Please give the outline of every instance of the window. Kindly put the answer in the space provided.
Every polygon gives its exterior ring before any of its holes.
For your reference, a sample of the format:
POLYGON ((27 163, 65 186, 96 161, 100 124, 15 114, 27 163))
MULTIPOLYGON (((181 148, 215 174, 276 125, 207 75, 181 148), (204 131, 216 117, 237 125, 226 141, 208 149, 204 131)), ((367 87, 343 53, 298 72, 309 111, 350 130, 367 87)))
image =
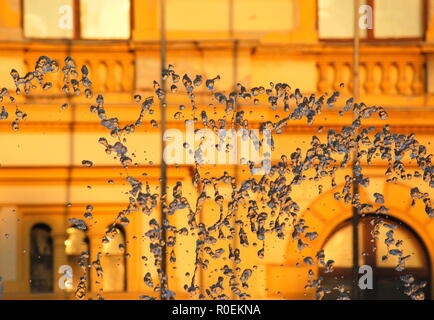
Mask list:
POLYGON ((201 0, 167 0, 166 5, 166 29, 175 32, 195 31, 199 30, 202 32, 229 32, 229 0, 209 0, 205 1, 201 0), (180 17, 180 12, 182 12, 182 17, 180 17), (211 12, 213 14, 204 14, 211 12))
MULTIPOLYGON (((364 29, 360 30, 362 39, 369 40, 402 39, 422 39, 424 34, 425 10, 426 0, 361 0, 361 5, 368 5, 372 10, 372 29, 364 29)), ((320 39, 351 39, 354 35, 354 0, 318 0, 318 21, 319 35, 320 39)), ((362 12, 359 17, 366 13, 362 12)))
POLYGON ((208 32, 223 33, 233 32, 240 33, 258 33, 281 32, 288 32, 295 27, 295 0, 205 0, 166 0, 167 7, 166 14, 167 30, 170 32, 199 32, 204 33, 208 32), (212 12, 212 14, 197 14, 204 13, 212 12))
POLYGON ((30 248, 31 248, 30 255, 30 286, 31 292, 37 293, 48 292, 53 292, 53 243, 51 235, 51 228, 45 224, 37 224, 31 229, 30 240, 31 241, 30 248))
POLYGON ((288 32, 294 28, 294 3, 290 0, 269 0, 265 1, 259 0, 237 0, 233 2, 234 8, 234 28, 236 32, 271 32, 275 31, 280 32, 288 32))
POLYGON ((73 38, 73 0, 24 0, 24 33, 26 37, 33 38, 62 38, 69 39, 73 38))
MULTIPOLYGON (((398 264, 397 258, 389 255, 388 260, 383 260, 383 256, 387 255, 388 250, 385 242, 387 229, 381 226, 378 238, 373 243, 371 233, 373 228, 371 223, 375 216, 361 218, 359 225, 359 265, 370 265, 373 269, 373 290, 359 290, 359 296, 363 299, 411 299, 403 293, 405 289, 399 276, 410 273, 414 275, 417 282, 426 281, 430 284, 430 262, 424 246, 411 229, 397 221, 383 218, 387 224, 399 225, 397 229, 393 230, 393 239, 403 241, 401 248, 405 255, 411 254, 410 259, 405 262, 405 272, 400 272, 396 270, 398 264)), ((349 291, 352 287, 352 258, 353 254, 352 241, 352 222, 350 220, 345 222, 335 230, 326 242, 323 248, 327 260, 334 260, 334 271, 330 273, 320 270, 321 275, 324 279, 323 286, 333 291, 324 297, 327 299, 336 299, 334 288, 338 285, 344 285, 349 291)), ((426 298, 430 297, 429 284, 424 290, 426 298)))
MULTIPOLYGON (((73 281, 73 285, 71 288, 67 288, 71 291, 75 291, 77 288, 81 277, 86 275, 88 286, 91 282, 89 280, 90 273, 85 274, 84 270, 79 266, 80 260, 80 256, 86 251, 89 258, 89 241, 87 236, 85 232, 74 227, 67 228, 67 234, 68 238, 65 242, 65 250, 67 257, 67 263, 72 269, 73 281)), ((87 259, 87 265, 89 265, 89 259, 87 259)))
POLYGON ((103 280, 103 288, 104 292, 121 292, 126 290, 126 246, 124 229, 120 226, 110 227, 109 226, 111 237, 108 237, 109 241, 103 244, 103 249, 102 253, 103 255, 101 264, 104 271, 103 280))
POLYGON ((80 0, 80 18, 81 34, 83 38, 92 39, 126 39, 130 37, 130 0, 80 0))
POLYGON ((375 38, 421 38, 423 34, 423 0, 376 0, 375 2, 374 27, 374 34, 375 38))
POLYGON ((26 37, 31 38, 54 39, 130 39, 130 0, 24 0, 23 10, 24 24, 24 33, 26 37))

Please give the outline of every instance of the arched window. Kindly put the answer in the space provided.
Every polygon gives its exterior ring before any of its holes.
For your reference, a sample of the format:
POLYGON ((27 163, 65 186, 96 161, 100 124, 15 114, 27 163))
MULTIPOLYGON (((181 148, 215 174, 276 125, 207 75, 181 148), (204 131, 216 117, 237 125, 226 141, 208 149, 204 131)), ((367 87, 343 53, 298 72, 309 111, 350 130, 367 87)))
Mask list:
MULTIPOLYGON (((65 242, 65 250, 67 257, 67 264, 72 267, 73 281, 73 286, 68 290, 74 291, 77 287, 81 277, 85 275, 83 268, 79 266, 81 254, 85 252, 87 253, 86 265, 89 265, 89 259, 90 255, 89 248, 89 240, 85 232, 75 227, 71 227, 67 229, 67 234, 68 238, 65 242)), ((89 272, 86 272, 88 286, 91 283, 89 278, 90 274, 89 272)))
MULTIPOLYGON (((373 219, 379 217, 374 215, 361 218, 359 222, 359 265, 370 265, 373 270, 373 290, 359 290, 359 299, 410 299, 410 297, 404 294, 405 287, 400 277, 409 273, 415 276, 416 282, 427 281, 428 286, 424 288, 425 297, 430 299, 430 263, 428 254, 423 244, 417 235, 407 226, 401 222, 394 219, 381 217, 384 223, 397 226, 396 229, 390 229, 384 226, 380 228, 377 240, 373 240, 371 232, 373 231, 373 219), (399 244, 399 250, 403 251, 404 255, 411 255, 410 259, 405 262, 405 270, 401 271, 396 270, 398 263, 398 257, 388 254, 389 250, 396 248, 394 244, 388 249, 386 243, 386 232, 393 230, 393 244, 402 239, 402 244, 399 244), (389 258, 384 259, 385 255, 389 258)), ((332 289, 343 284, 347 290, 352 290, 352 262, 353 257, 352 234, 353 229, 351 219, 343 223, 330 235, 323 248, 327 260, 334 260, 334 271, 330 273, 320 270, 320 274, 324 278, 323 286, 333 291, 324 297, 332 300, 337 297, 337 291, 332 289)))
POLYGON ((32 227, 30 237, 31 244, 30 245, 30 286, 31 292, 39 293, 40 292, 53 292, 53 243, 51 235, 51 228, 45 224, 37 224, 32 227))
POLYGON ((124 228, 120 226, 111 227, 110 233, 112 237, 108 237, 108 241, 103 244, 102 258, 103 278, 103 288, 104 292, 121 292, 126 291, 126 240, 124 228))

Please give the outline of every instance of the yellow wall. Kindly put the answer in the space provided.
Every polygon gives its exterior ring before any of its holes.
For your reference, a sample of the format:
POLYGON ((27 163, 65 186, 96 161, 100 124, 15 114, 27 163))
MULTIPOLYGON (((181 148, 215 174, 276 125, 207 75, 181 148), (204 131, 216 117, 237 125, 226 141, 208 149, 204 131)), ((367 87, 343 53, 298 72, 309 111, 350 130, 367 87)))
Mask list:
MULTIPOLYGON (((59 275, 55 275, 56 294, 34 295, 29 294, 29 234, 33 223, 44 222, 52 226, 55 246, 55 269, 66 262, 63 244, 66 218, 80 216, 89 202, 95 206, 94 218, 98 223, 89 234, 92 254, 96 253, 106 227, 127 204, 126 187, 116 161, 107 156, 97 142, 99 137, 108 135, 99 124, 96 115, 88 113, 89 102, 80 97, 69 98, 72 108, 59 112, 64 99, 57 86, 50 94, 38 92, 38 99, 20 97, 18 101, 29 116, 18 132, 11 132, 9 119, 0 123, 0 216, 7 215, 6 222, 0 222, 0 238, 8 231, 10 238, 0 240, 0 272, 5 274, 5 298, 69 298, 56 285, 59 275), (80 164, 83 159, 91 159, 96 164, 93 169, 82 168, 80 164), (107 185, 107 179, 115 179, 115 185, 107 185), (72 208, 64 208, 67 202, 73 203, 72 208)), ((338 89, 340 82, 346 83, 341 102, 350 96, 351 45, 319 42, 316 28, 316 0, 234 0, 234 19, 232 25, 228 14, 231 1, 167 0, 168 62, 176 67, 177 73, 201 74, 206 78, 222 76, 217 88, 229 91, 237 81, 248 87, 283 81, 298 87, 307 94, 338 89), (234 40, 237 40, 238 78, 234 79, 234 40)), ((105 94, 108 112, 119 117, 124 122, 135 120, 139 106, 133 104, 132 93, 152 94, 152 82, 159 79, 159 0, 134 0, 132 40, 123 42, 73 41, 71 46, 67 41, 28 40, 22 38, 20 0, 0 0, 0 87, 14 87, 8 73, 12 67, 23 73, 30 70, 39 55, 46 55, 60 61, 69 54, 79 63, 89 65, 96 92, 105 94)), ((433 141, 434 92, 432 64, 434 46, 429 31, 424 45, 391 43, 373 46, 362 45, 361 74, 362 99, 368 103, 387 107, 390 111, 389 122, 397 132, 415 132, 423 144, 433 141)), ((242 267, 258 265, 250 282, 249 293, 255 298, 306 298, 303 288, 306 282, 307 268, 295 268, 301 257, 295 253, 294 243, 277 241, 268 241, 264 259, 258 259, 254 247, 242 249, 242 267)), ((294 190, 294 195, 310 224, 321 236, 305 254, 317 251, 336 226, 351 215, 351 209, 331 199, 333 192, 325 188, 322 195, 318 195, 316 184, 294 190)), ((420 235, 430 253, 434 257, 434 222, 429 220, 420 206, 410 207, 408 191, 416 182, 397 185, 386 184, 382 178, 365 190, 366 196, 381 189, 384 193, 392 215, 404 221, 420 235)), ((149 254, 148 244, 140 240, 150 218, 143 216, 131 216, 131 223, 126 229, 130 257, 127 261, 128 293, 104 294, 106 298, 136 298, 142 294, 153 295, 142 281, 147 269, 139 257, 149 254)), ((133 146, 141 166, 131 169, 136 176, 146 171, 154 191, 159 184, 159 131, 146 122, 143 128, 128 138, 128 145, 133 146)), ((339 117, 335 111, 326 111, 312 128, 301 122, 291 123, 288 129, 276 139, 277 150, 273 154, 273 161, 299 147, 307 148, 319 125, 336 126, 350 123, 350 117, 339 117)), ((170 288, 178 293, 177 298, 188 297, 183 288, 188 279, 185 272, 191 272, 194 259, 194 237, 183 237, 176 249, 178 261, 176 270, 170 268, 170 288)), ((192 204, 198 194, 191 183, 192 171, 191 166, 171 167, 169 171, 169 185, 182 180, 185 193, 192 204)), ((180 103, 185 103, 185 96, 174 94, 168 100, 168 128, 184 128, 183 121, 172 118, 180 103)), ((262 103, 247 117, 256 124, 265 119, 274 119, 274 113, 262 103)), ((213 267, 201 274, 201 283, 205 288, 216 282, 217 273, 209 271, 230 262, 221 260, 213 263, 213 267)), ((211 221, 216 213, 212 204, 207 204, 200 215, 204 222, 211 221)), ((384 171, 384 163, 366 172, 375 177, 380 177, 384 171)), ((170 219, 177 225, 186 225, 186 215, 178 214, 170 219)), ((197 101, 204 107, 209 99, 205 91, 197 93, 197 101)), ((245 168, 227 167, 229 171, 242 175, 245 168)), ((381 121, 369 119, 368 124, 378 125, 381 121)), ((428 30, 433 30, 434 18, 430 22, 428 30)), ((252 105, 244 105, 245 110, 252 110, 252 105)), ((212 170, 217 176, 221 167, 212 170)), ((160 118, 156 109, 155 118, 160 118)))

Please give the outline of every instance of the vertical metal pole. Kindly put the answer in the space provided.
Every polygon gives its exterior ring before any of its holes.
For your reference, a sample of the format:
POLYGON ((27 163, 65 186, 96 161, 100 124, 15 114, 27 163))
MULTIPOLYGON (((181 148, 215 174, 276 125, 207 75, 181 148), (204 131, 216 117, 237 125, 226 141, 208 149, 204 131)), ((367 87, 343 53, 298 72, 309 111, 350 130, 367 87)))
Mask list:
MULTIPOLYGON (((359 76, 360 54, 360 40, 359 17, 360 0, 354 0, 354 32, 353 55, 353 91, 354 103, 358 103, 359 99, 359 76)), ((352 298, 355 300, 359 299, 358 279, 359 275, 358 271, 359 267, 359 222, 358 209, 352 206, 353 214, 352 220, 353 232, 353 261, 352 280, 353 284, 352 293, 352 298)), ((352 167, 353 171, 353 198, 359 191, 359 186, 356 180, 356 163, 358 148, 354 150, 352 167)), ((353 121, 357 115, 353 112, 353 121)), ((354 138, 356 138, 356 134, 354 134, 354 138)))
MULTIPOLYGON (((69 165, 68 163, 65 191, 65 204, 63 214, 63 224, 64 240, 68 238, 67 229, 69 227, 69 223, 67 222, 70 210, 70 204, 72 200, 72 180, 74 164, 75 152, 75 127, 77 119, 77 107, 76 103, 72 101, 72 97, 67 94, 66 99, 69 105, 70 105, 71 119, 68 125, 69 153, 69 165)), ((72 57, 72 53, 73 41, 71 40, 67 42, 67 46, 66 55, 72 57)), ((57 284, 58 274, 58 270, 53 270, 55 276, 54 277, 55 280, 53 284, 55 287, 57 284)), ((67 250, 63 249, 64 259, 63 263, 68 265, 68 258, 65 251, 67 250)), ((68 292, 65 290, 63 290, 64 299, 68 299, 68 292)), ((77 5, 74 8, 74 14, 78 9, 77 5)), ((76 65, 78 70, 80 70, 80 66, 76 65)))
POLYGON ((161 89, 165 92, 160 104, 161 119, 160 123, 161 137, 161 161, 160 165, 161 185, 160 183, 161 200, 160 204, 161 210, 161 237, 164 242, 161 253, 161 270, 162 274, 161 281, 161 299, 166 299, 163 295, 168 281, 167 273, 166 230, 164 224, 166 218, 166 211, 164 206, 167 183, 167 167, 164 158, 164 149, 165 147, 164 134, 166 130, 166 81, 163 76, 163 71, 166 67, 166 20, 165 22, 166 14, 166 0, 160 0, 160 40, 161 80, 161 89))
POLYGON ((229 36, 232 40, 233 39, 234 27, 234 0, 229 0, 229 36))
POLYGON ((0 277, 0 300, 4 299, 3 298, 3 280, 1 276, 0 277))
MULTIPOLYGON (((65 189, 66 194, 65 198, 66 202, 64 209, 63 225, 64 235, 64 241, 68 238, 67 230, 69 224, 67 221, 69 214, 70 209, 70 205, 72 198, 72 179, 74 163, 75 141, 75 127, 77 115, 77 108, 76 104, 71 101, 71 97, 68 97, 69 102, 71 110, 71 120, 69 126, 69 164, 67 169, 66 190, 65 189)), ((63 247, 65 257, 64 263, 68 265, 68 259, 65 248, 63 247)), ((66 290, 63 290, 63 292, 65 299, 69 296, 66 290)), ((58 270, 53 270, 56 275, 58 275, 58 270)), ((58 282, 54 281, 54 286, 56 286, 58 282)), ((53 278, 57 280, 57 277, 53 278)))
MULTIPOLYGON (((229 34, 232 44, 232 88, 233 92, 237 92, 238 72, 238 52, 239 42, 234 36, 234 0, 230 0, 229 5, 229 34)), ((235 184, 237 185, 239 179, 238 170, 239 172, 239 167, 238 163, 239 159, 237 157, 237 162, 234 166, 234 172, 235 184)), ((235 211, 234 215, 231 220, 231 224, 238 234, 238 229, 236 223, 235 223, 238 219, 237 211, 235 211)), ((235 236, 232 241, 232 246, 234 250, 238 248, 238 242, 235 236)), ((234 106, 234 113, 238 112, 238 106, 237 97, 235 97, 234 106)), ((239 158, 238 149, 238 137, 235 142, 236 146, 235 147, 237 154, 239 158)), ((230 299, 236 300, 237 296, 233 291, 230 299)), ((234 261, 232 264, 232 269, 236 270, 236 265, 234 261)), ((235 126, 234 128, 236 131, 237 129, 235 126)))

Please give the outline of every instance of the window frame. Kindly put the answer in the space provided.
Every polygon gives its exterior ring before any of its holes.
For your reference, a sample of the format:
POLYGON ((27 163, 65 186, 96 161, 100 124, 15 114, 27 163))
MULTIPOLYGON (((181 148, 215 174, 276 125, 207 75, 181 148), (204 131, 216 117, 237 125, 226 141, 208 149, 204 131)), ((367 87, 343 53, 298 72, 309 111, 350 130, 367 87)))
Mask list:
POLYGON ((80 4, 80 0, 72 0, 73 18, 73 34, 72 38, 47 38, 29 37, 25 36, 25 25, 24 21, 25 9, 24 0, 20 0, 21 10, 21 21, 20 21, 23 37, 25 39, 41 41, 98 41, 111 41, 124 42, 132 40, 132 34, 134 27, 134 0, 128 0, 130 4, 129 20, 129 37, 124 39, 114 39, 108 38, 104 39, 96 38, 83 38, 81 34, 81 24, 80 20, 81 14, 80 4))
MULTIPOLYGON (((426 37, 426 33, 428 25, 428 18, 429 13, 428 11, 429 7, 428 0, 422 0, 422 35, 419 37, 409 37, 387 38, 376 38, 374 33, 375 27, 375 0, 367 0, 367 5, 372 6, 372 29, 367 29, 367 38, 362 38, 361 36, 360 41, 363 43, 370 43, 393 42, 416 42, 425 41, 426 37)), ((318 40, 321 42, 331 42, 340 43, 352 41, 353 37, 347 38, 323 38, 319 37, 319 1, 321 0, 316 0, 316 30, 318 34, 318 40)))
MULTIPOLYGON (((427 293, 426 299, 432 299, 433 295, 432 291, 433 281, 433 275, 432 268, 433 258, 429 251, 426 243, 412 227, 403 221, 393 216, 387 215, 378 215, 370 213, 361 218, 366 220, 364 223, 368 224, 367 222, 374 217, 380 217, 392 223, 397 224, 400 228, 404 228, 411 235, 421 248, 427 263, 426 269, 414 267, 406 267, 405 271, 412 274, 418 278, 422 278, 426 276, 428 279, 427 285, 424 291, 427 293)), ((376 249, 373 253, 365 257, 365 264, 371 266, 375 271, 376 275, 386 279, 390 277, 394 268, 390 267, 379 267, 377 264, 377 258, 378 252, 376 249)), ((353 219, 349 218, 342 221, 330 232, 322 243, 321 248, 324 248, 325 244, 334 236, 334 234, 346 226, 351 225, 353 219)), ((353 270, 352 267, 334 267, 333 276, 337 276, 351 279, 353 270)), ((361 235, 362 239, 363 247, 372 249, 375 245, 371 243, 370 229, 365 229, 361 235)), ((318 270, 320 276, 325 277, 331 274, 324 273, 324 267, 319 267, 318 270)), ((374 278, 374 284, 379 280, 374 278)), ((325 252, 326 256, 327 257, 327 252, 325 252)), ((332 259, 334 257, 328 257, 332 259)))

